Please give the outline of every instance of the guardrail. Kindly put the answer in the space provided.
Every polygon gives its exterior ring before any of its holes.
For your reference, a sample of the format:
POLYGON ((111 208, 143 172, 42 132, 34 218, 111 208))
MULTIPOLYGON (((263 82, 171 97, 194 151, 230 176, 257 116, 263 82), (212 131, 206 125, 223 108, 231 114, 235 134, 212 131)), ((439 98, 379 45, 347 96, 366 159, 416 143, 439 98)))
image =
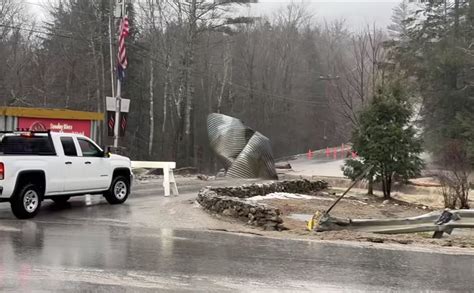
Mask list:
POLYGON ((474 210, 453 210, 435 211, 421 216, 396 219, 342 219, 329 216, 322 217, 314 230, 321 231, 344 229, 385 234, 417 233, 418 232, 434 232, 433 238, 440 238, 444 233, 451 234, 454 228, 474 228, 474 210))
POLYGON ((173 171, 176 167, 176 162, 143 161, 132 161, 131 163, 132 169, 163 169, 163 185, 165 196, 170 196, 171 192, 175 195, 179 195, 178 190, 173 171))

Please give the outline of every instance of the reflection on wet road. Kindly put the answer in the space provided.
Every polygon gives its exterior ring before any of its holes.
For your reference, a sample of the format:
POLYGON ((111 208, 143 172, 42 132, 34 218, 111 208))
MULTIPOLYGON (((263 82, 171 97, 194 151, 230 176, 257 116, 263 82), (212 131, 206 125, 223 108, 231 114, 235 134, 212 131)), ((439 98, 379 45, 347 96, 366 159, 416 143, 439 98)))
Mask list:
POLYGON ((205 292, 281 290, 309 291, 340 290, 360 291, 371 290, 453 290, 470 291, 474 283, 473 256, 462 256, 375 249, 302 241, 278 240, 255 236, 249 236, 203 231, 137 228, 108 225, 95 226, 76 224, 61 225, 28 221, 18 222, 9 221, 0 226, 0 247, 1 251, 0 284, 2 291, 82 291, 126 292, 147 291, 201 291, 205 292))

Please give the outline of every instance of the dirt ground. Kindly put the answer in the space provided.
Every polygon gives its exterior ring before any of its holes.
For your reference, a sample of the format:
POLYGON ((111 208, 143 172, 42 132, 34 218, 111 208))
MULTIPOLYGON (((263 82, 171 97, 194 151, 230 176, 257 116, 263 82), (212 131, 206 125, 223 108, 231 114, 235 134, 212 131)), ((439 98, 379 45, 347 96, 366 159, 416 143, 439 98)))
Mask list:
MULTIPOLYGON (((279 208, 282 212, 285 226, 290 230, 280 232, 274 231, 263 231, 253 226, 249 226, 233 218, 223 216, 213 215, 218 221, 212 225, 206 222, 207 228, 211 230, 220 230, 230 232, 246 233, 281 238, 321 240, 326 241, 344 241, 368 243, 402 244, 432 249, 448 247, 463 248, 470 251, 474 251, 474 230, 454 230, 453 235, 446 235, 441 239, 431 239, 432 233, 425 233, 390 235, 377 234, 345 230, 324 232, 312 232, 306 230, 306 222, 316 210, 326 210, 337 198, 336 194, 341 194, 345 188, 334 188, 326 192, 313 194, 313 198, 309 199, 262 200, 261 202, 279 208), (289 218, 291 214, 307 214, 307 217, 303 215, 301 220, 289 218)), ((421 188, 417 187, 408 190, 411 192, 397 192, 393 194, 393 200, 384 203, 381 193, 376 191, 376 196, 367 196, 365 189, 353 189, 334 209, 330 214, 337 217, 361 218, 386 218, 407 217, 421 215, 434 210, 442 209, 443 205, 442 197, 436 187, 421 188)), ((195 190, 197 186, 203 186, 213 185, 218 186, 241 185, 243 180, 230 181, 213 179, 208 181, 199 180, 193 175, 178 175, 177 178, 180 191, 195 190)), ((141 176, 138 180, 143 182, 155 180, 161 176, 141 176)), ((176 207, 170 203, 172 212, 176 207)), ((184 207, 182 212, 189 213, 184 207)), ((161 184, 161 180, 157 180, 158 184, 161 184)), ((474 201, 470 206, 474 206, 474 201)), ((248 184, 255 182, 249 181, 248 184)))
MULTIPOLYGON (((415 216, 427 213, 432 210, 428 206, 420 204, 414 204, 399 200, 384 201, 383 198, 376 196, 369 196, 357 194, 351 194, 341 200, 332 211, 331 215, 344 218, 359 218, 363 219, 378 218, 386 218, 409 217, 415 216)), ((279 208, 285 217, 293 214, 314 214, 316 210, 325 211, 336 201, 337 197, 334 193, 335 189, 329 193, 323 193, 315 194, 313 198, 309 199, 278 199, 264 200, 262 202, 279 208)))
MULTIPOLYGON (((306 229, 306 222, 315 211, 325 211, 333 204, 341 190, 334 189, 327 192, 319 193, 310 199, 275 199, 261 201, 270 206, 280 208, 285 226, 288 230, 282 233, 288 236, 295 235, 306 238, 321 240, 339 240, 380 243, 415 244, 423 246, 451 246, 467 248, 474 248, 474 231, 461 231, 445 236, 441 239, 432 239, 432 233, 422 233, 387 235, 345 230, 324 232, 311 232, 306 229), (294 219, 295 213, 299 219, 294 219)), ((412 217, 428 213, 438 208, 438 206, 432 207, 424 203, 433 202, 433 198, 416 197, 403 195, 399 195, 389 201, 384 201, 380 195, 368 196, 361 191, 350 192, 331 212, 331 216, 356 219, 412 217), (410 201, 400 200, 407 197, 410 201)))

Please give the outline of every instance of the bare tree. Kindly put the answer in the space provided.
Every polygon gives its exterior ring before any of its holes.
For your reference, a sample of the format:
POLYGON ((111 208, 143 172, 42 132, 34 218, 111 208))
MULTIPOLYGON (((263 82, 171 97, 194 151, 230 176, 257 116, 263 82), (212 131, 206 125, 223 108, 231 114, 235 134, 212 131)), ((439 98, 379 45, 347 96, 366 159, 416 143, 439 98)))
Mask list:
POLYGON ((345 57, 338 59, 336 68, 339 71, 332 74, 338 78, 329 79, 331 82, 331 95, 334 99, 335 103, 334 105, 344 118, 351 122, 353 128, 358 125, 358 112, 370 103, 375 91, 377 82, 382 81, 384 77, 386 52, 383 47, 385 36, 382 31, 378 30, 374 26, 371 30, 368 26, 362 33, 354 35, 351 39, 349 57, 345 57))
MULTIPOLYGON (((132 99, 128 134, 123 144, 130 149, 130 155, 138 159, 145 159, 151 156, 177 161, 179 165, 192 165, 215 169, 214 158, 208 147, 205 118, 211 112, 216 111, 240 118, 252 127, 268 136, 275 145, 275 156, 281 156, 342 142, 338 129, 342 120, 328 107, 330 87, 319 80, 319 75, 342 71, 337 69, 338 63, 348 65, 352 57, 347 47, 352 41, 342 22, 338 32, 326 32, 325 27, 314 23, 303 6, 290 5, 271 18, 240 17, 230 13, 233 4, 252 1, 216 1, 140 0, 133 8, 138 9, 136 14, 130 14, 131 35, 127 42, 127 54, 130 61, 123 89, 124 95, 132 99), (326 46, 326 33, 332 38, 331 46, 326 46)), ((111 81, 107 77, 111 70, 104 64, 108 57, 108 0, 80 1, 71 0, 52 5, 50 18, 39 26, 39 30, 28 39, 28 26, 22 26, 19 42, 14 42, 12 28, 8 34, 8 38, 0 40, 0 60, 9 67, 0 68, 0 96, 7 94, 9 103, 25 106, 66 107, 81 110, 100 110, 111 81)))
POLYGON ((472 163, 470 159, 464 142, 456 140, 448 143, 446 145, 442 151, 440 162, 443 170, 438 173, 442 187, 442 191, 444 199, 445 207, 453 209, 457 207, 458 202, 461 209, 469 209, 469 197, 470 183, 469 179, 472 171, 472 163))
MULTIPOLYGON (((0 94, 4 105, 15 105, 19 106, 32 105, 28 99, 28 95, 31 89, 28 85, 31 74, 31 63, 33 55, 32 47, 33 43, 33 37, 32 33, 21 29, 22 25, 27 24, 27 17, 22 3, 17 1, 5 0, 0 0, 0 60, 2 67, 0 70, 0 94)), ((28 26, 34 27, 34 22, 28 26)))

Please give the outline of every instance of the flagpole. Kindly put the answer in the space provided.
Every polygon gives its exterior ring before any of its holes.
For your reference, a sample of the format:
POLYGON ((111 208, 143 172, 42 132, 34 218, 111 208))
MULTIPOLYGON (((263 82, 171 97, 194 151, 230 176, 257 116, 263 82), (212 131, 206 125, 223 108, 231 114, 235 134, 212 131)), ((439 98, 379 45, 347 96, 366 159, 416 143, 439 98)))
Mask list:
MULTIPOLYGON (((114 134, 114 147, 117 148, 119 144, 119 128, 120 122, 121 100, 121 81, 118 73, 117 76, 117 89, 115 113, 114 134)), ((121 15, 122 18, 121 23, 122 23, 126 14, 125 7, 125 1, 127 0, 122 0, 122 4, 121 15)), ((121 31, 120 34, 122 33, 121 31)))
POLYGON ((111 81, 112 97, 115 97, 115 90, 114 73, 113 54, 112 35, 112 18, 110 14, 109 15, 109 39, 110 59, 110 73, 111 81))

